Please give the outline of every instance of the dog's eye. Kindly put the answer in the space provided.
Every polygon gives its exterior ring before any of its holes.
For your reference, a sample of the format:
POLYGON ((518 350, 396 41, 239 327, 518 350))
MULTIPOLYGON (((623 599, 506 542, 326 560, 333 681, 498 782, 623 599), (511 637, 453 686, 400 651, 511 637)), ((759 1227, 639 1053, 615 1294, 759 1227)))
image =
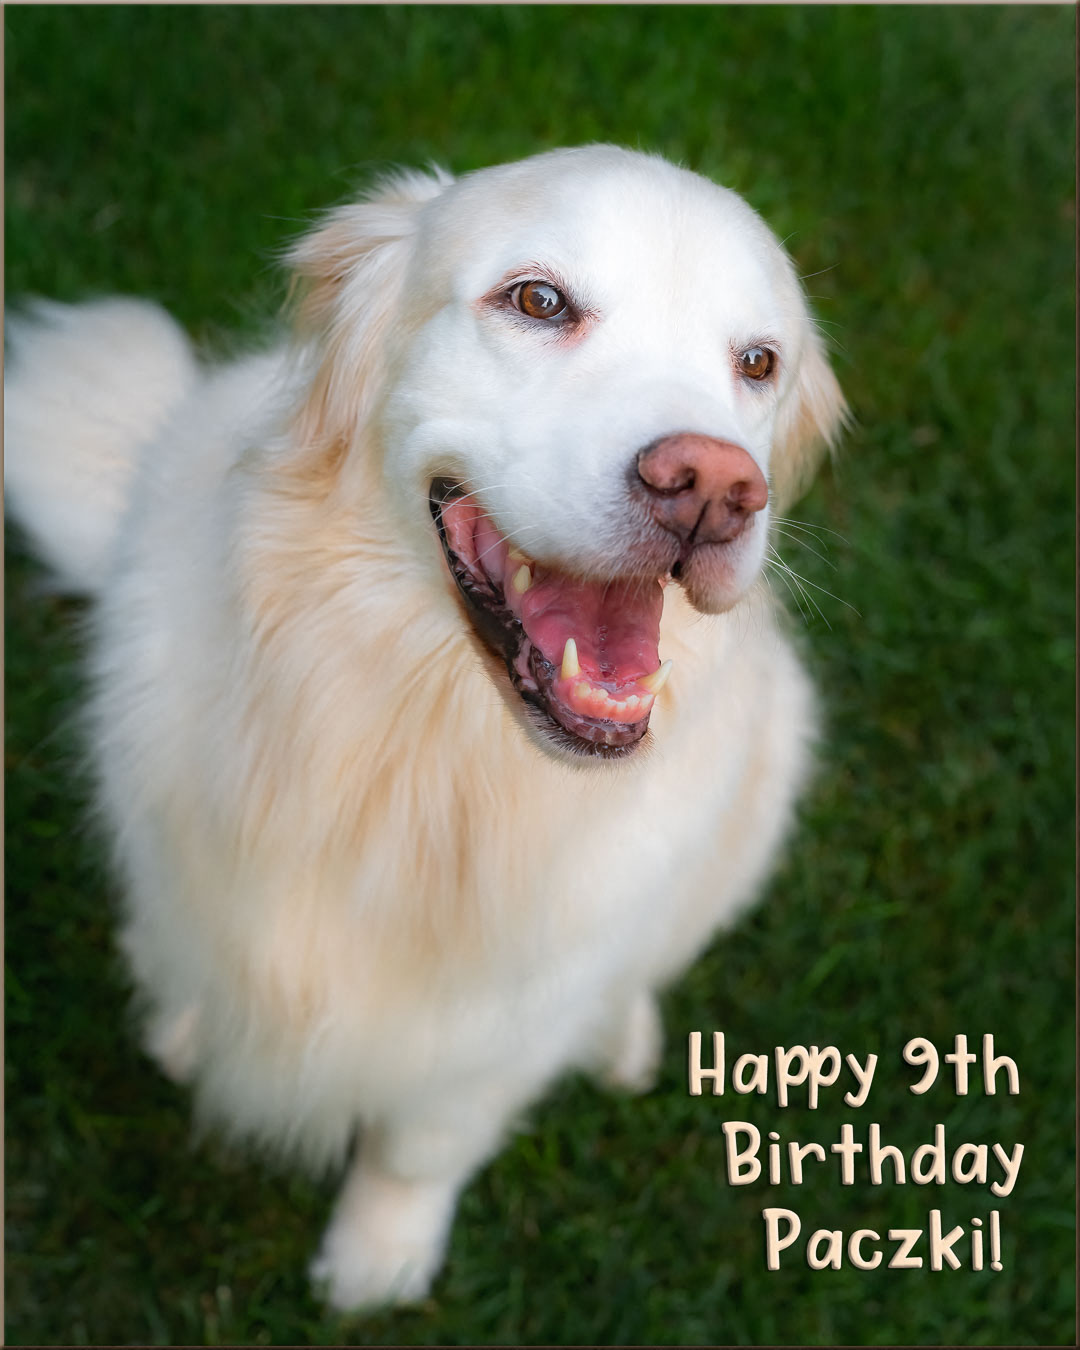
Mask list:
POLYGON ((568 304, 566 298, 557 288, 546 282, 540 281, 528 281, 515 286, 511 293, 511 299, 517 309, 531 318, 542 320, 551 320, 567 314, 568 304))
POLYGON ((743 351, 738 358, 741 372, 749 378, 759 381, 766 379, 773 371, 775 364, 775 353, 765 348, 755 346, 743 351))

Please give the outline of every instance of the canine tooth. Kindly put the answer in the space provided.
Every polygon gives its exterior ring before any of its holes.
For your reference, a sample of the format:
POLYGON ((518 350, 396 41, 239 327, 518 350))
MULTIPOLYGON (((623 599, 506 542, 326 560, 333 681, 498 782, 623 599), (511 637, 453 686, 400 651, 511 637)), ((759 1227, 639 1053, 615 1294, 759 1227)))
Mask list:
POLYGON ((670 674, 673 663, 670 659, 663 662, 656 672, 639 679, 638 683, 643 686, 654 695, 658 695, 666 683, 670 674))
POLYGON ((531 572, 529 566, 523 563, 515 573, 512 579, 512 585, 515 592, 520 595, 525 593, 529 588, 531 584, 531 572))
POLYGON ((519 550, 511 546, 508 551, 508 557, 511 562, 522 563, 527 561, 526 556, 519 550))
POLYGON ((576 641, 572 638, 568 638, 565 644, 561 667, 561 677, 565 679, 572 679, 579 675, 580 671, 576 641))

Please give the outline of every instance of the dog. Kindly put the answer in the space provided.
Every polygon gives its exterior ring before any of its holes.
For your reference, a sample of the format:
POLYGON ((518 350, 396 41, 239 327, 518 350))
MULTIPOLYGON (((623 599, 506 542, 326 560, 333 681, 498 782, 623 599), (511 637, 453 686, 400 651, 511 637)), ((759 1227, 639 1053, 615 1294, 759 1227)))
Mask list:
POLYGON ((288 252, 297 292, 290 329, 253 355, 206 365, 165 311, 139 300, 36 304, 9 324, 5 473, 11 509, 62 585, 93 597, 88 727, 99 797, 123 887, 122 946, 137 990, 147 1050, 173 1079, 191 1084, 198 1116, 234 1138, 317 1168, 349 1166, 311 1275, 336 1309, 420 1300, 443 1263, 457 1197, 521 1112, 570 1069, 640 1092, 652 1083, 662 1047, 656 996, 760 892, 809 771, 817 727, 816 699, 762 577, 772 524, 840 432, 847 410, 791 261, 761 218, 736 194, 657 156, 593 144, 470 173, 398 171, 359 202, 334 209, 288 252))

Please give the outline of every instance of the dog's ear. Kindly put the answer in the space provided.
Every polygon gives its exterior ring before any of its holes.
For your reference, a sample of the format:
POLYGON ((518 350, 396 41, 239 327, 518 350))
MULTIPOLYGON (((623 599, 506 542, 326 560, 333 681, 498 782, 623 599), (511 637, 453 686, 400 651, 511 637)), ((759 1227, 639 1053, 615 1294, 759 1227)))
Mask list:
POLYGON ((809 487, 823 454, 834 447, 850 416, 848 406, 826 356, 822 342, 816 331, 810 331, 798 368, 796 378, 779 409, 770 466, 771 493, 778 510, 786 510, 798 500, 809 487))
POLYGON ((302 442, 313 446, 341 440, 363 420, 384 371, 387 332, 396 311, 421 210, 454 180, 435 166, 429 172, 401 171, 383 180, 362 201, 335 209, 287 252, 285 260, 293 270, 297 331, 314 356, 314 371, 297 421, 302 442))

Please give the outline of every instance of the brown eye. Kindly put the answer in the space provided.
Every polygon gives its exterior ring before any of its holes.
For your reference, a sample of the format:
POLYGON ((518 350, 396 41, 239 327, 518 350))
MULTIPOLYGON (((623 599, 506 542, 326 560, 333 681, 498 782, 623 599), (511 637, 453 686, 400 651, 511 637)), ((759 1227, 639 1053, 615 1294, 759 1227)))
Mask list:
POLYGON ((511 293, 511 299, 518 309, 531 318, 542 320, 551 320, 567 312, 567 300, 557 288, 546 282, 540 281, 528 281, 517 286, 511 293))
POLYGON ((759 381, 765 379, 772 373, 775 363, 775 354, 770 350, 760 347, 753 347, 741 352, 739 359, 739 365, 742 373, 751 379, 759 381))

